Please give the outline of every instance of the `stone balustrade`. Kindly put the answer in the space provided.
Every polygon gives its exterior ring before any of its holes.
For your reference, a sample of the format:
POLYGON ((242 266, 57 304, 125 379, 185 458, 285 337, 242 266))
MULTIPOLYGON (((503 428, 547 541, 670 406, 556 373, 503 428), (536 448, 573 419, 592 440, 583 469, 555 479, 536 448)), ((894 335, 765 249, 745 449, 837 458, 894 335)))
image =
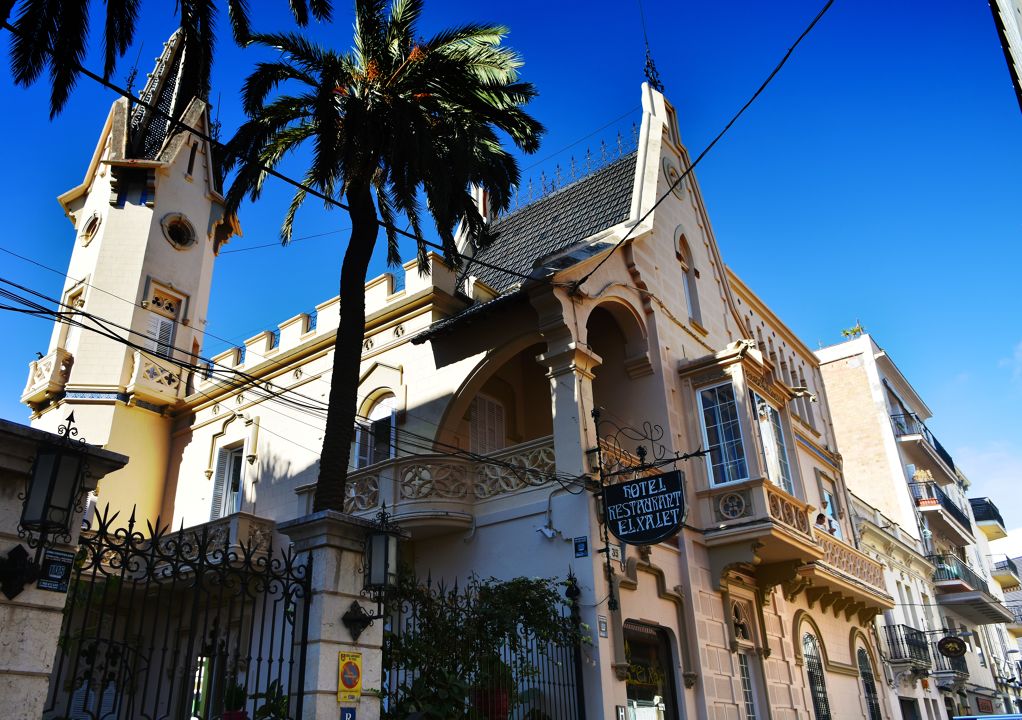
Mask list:
POLYGON ((840 572, 882 593, 886 594, 882 565, 853 547, 823 532, 817 532, 817 539, 824 551, 823 563, 840 572))
POLYGON ((30 363, 28 379, 21 398, 22 402, 28 404, 41 402, 54 395, 63 391, 68 380, 73 360, 71 353, 62 348, 56 348, 45 356, 30 363))
POLYGON ((136 350, 133 355, 133 366, 127 391, 143 401, 158 405, 170 405, 182 398, 184 386, 181 368, 172 360, 136 350))
MULTIPOLYGON (((469 512, 476 502, 489 500, 530 488, 548 485, 555 470, 553 439, 549 436, 510 447, 488 456, 493 462, 443 454, 402 456, 348 474, 344 511, 353 514, 373 513, 383 502, 395 515, 410 512, 428 512, 431 508, 469 512)), ((298 493, 312 495, 314 484, 296 489, 298 493)))
POLYGON ((808 516, 808 505, 789 495, 772 483, 765 482, 761 485, 765 489, 767 497, 767 505, 771 518, 783 525, 788 529, 811 540, 814 540, 808 516))

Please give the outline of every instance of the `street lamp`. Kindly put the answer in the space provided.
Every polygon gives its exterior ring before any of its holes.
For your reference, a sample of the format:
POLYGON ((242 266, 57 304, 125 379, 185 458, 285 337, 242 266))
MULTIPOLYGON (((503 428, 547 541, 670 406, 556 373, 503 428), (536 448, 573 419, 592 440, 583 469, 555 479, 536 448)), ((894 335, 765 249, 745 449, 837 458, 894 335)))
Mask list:
POLYGON ((66 423, 58 428, 58 433, 66 442, 58 445, 43 445, 38 448, 31 472, 21 517, 20 530, 22 534, 35 533, 39 539, 33 540, 29 534, 29 545, 42 549, 48 536, 63 536, 69 543, 71 522, 80 499, 82 483, 86 469, 84 449, 86 441, 73 439, 78 435, 73 412, 68 417, 66 423))
POLYGON ((357 640, 361 633, 375 620, 384 618, 384 602, 387 595, 397 586, 399 569, 398 548, 402 533, 399 526, 392 521, 392 515, 388 513, 384 505, 367 532, 363 544, 363 571, 364 580, 361 594, 377 604, 376 614, 370 614, 357 601, 353 601, 350 607, 341 618, 343 623, 351 632, 353 640, 357 640))
POLYGON ((86 444, 84 439, 75 439, 78 434, 73 411, 57 432, 63 442, 41 445, 37 448, 24 497, 18 533, 36 552, 33 560, 22 545, 17 545, 8 552, 6 558, 0 558, 0 590, 9 600, 21 593, 25 586, 38 579, 40 571, 40 559, 50 537, 56 537, 67 543, 71 541, 71 523, 80 503, 83 481, 88 471, 85 453, 86 444))

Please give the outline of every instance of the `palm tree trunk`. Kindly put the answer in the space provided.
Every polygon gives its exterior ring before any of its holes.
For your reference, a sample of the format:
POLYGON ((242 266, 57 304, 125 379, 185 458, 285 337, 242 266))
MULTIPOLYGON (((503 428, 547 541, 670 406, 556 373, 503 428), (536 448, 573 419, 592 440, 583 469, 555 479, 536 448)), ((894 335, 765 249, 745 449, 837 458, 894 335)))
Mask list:
POLYGON ((340 286, 340 319, 334 350, 329 405, 314 501, 314 512, 326 509, 343 511, 346 480, 356 419, 362 345, 365 329, 365 280, 379 230, 376 211, 369 185, 349 185, 346 195, 352 228, 349 243, 342 263, 340 286))

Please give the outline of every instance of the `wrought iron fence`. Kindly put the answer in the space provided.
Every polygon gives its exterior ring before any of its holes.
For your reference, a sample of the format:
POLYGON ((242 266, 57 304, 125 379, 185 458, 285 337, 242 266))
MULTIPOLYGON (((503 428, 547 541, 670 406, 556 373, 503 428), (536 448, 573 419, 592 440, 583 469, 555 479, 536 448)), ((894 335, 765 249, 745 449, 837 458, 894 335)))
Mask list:
POLYGON ((465 588, 404 580, 401 590, 387 601, 388 618, 384 633, 382 718, 396 720, 429 709, 432 717, 571 720, 585 720, 581 674, 580 623, 576 607, 559 601, 551 583, 521 578, 504 583, 474 580, 465 588))
POLYGON ((928 665, 932 663, 928 644, 925 633, 921 631, 906 625, 889 625, 883 627, 888 657, 893 661, 914 661, 928 665))
POLYGON ((304 560, 273 547, 271 529, 249 524, 246 538, 237 537, 238 523, 214 523, 173 533, 148 525, 146 535, 135 530, 134 514, 126 527, 113 527, 118 515, 105 512, 98 517, 96 530, 83 532, 71 581, 43 720, 126 720, 130 718, 214 720, 235 706, 261 718, 301 718, 305 665, 303 648, 308 629, 306 607, 310 594, 311 556, 304 560))

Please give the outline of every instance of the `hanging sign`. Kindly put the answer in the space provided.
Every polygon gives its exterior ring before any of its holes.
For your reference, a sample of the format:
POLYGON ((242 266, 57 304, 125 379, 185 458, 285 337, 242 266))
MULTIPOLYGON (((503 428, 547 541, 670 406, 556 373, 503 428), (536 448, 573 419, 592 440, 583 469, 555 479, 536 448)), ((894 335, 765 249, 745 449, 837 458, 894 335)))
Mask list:
POLYGON ((350 652, 339 652, 338 703, 358 701, 362 694, 362 653, 350 652))
POLYGON ((604 510, 609 530, 624 543, 635 545, 646 545, 658 543, 676 534, 680 529, 684 513, 683 473, 676 470, 655 476, 637 479, 605 487, 603 491, 604 510))
POLYGON ((958 637, 950 636, 946 636, 938 641, 937 646, 938 651, 947 658, 956 658, 961 657, 965 654, 967 649, 965 641, 958 637))

